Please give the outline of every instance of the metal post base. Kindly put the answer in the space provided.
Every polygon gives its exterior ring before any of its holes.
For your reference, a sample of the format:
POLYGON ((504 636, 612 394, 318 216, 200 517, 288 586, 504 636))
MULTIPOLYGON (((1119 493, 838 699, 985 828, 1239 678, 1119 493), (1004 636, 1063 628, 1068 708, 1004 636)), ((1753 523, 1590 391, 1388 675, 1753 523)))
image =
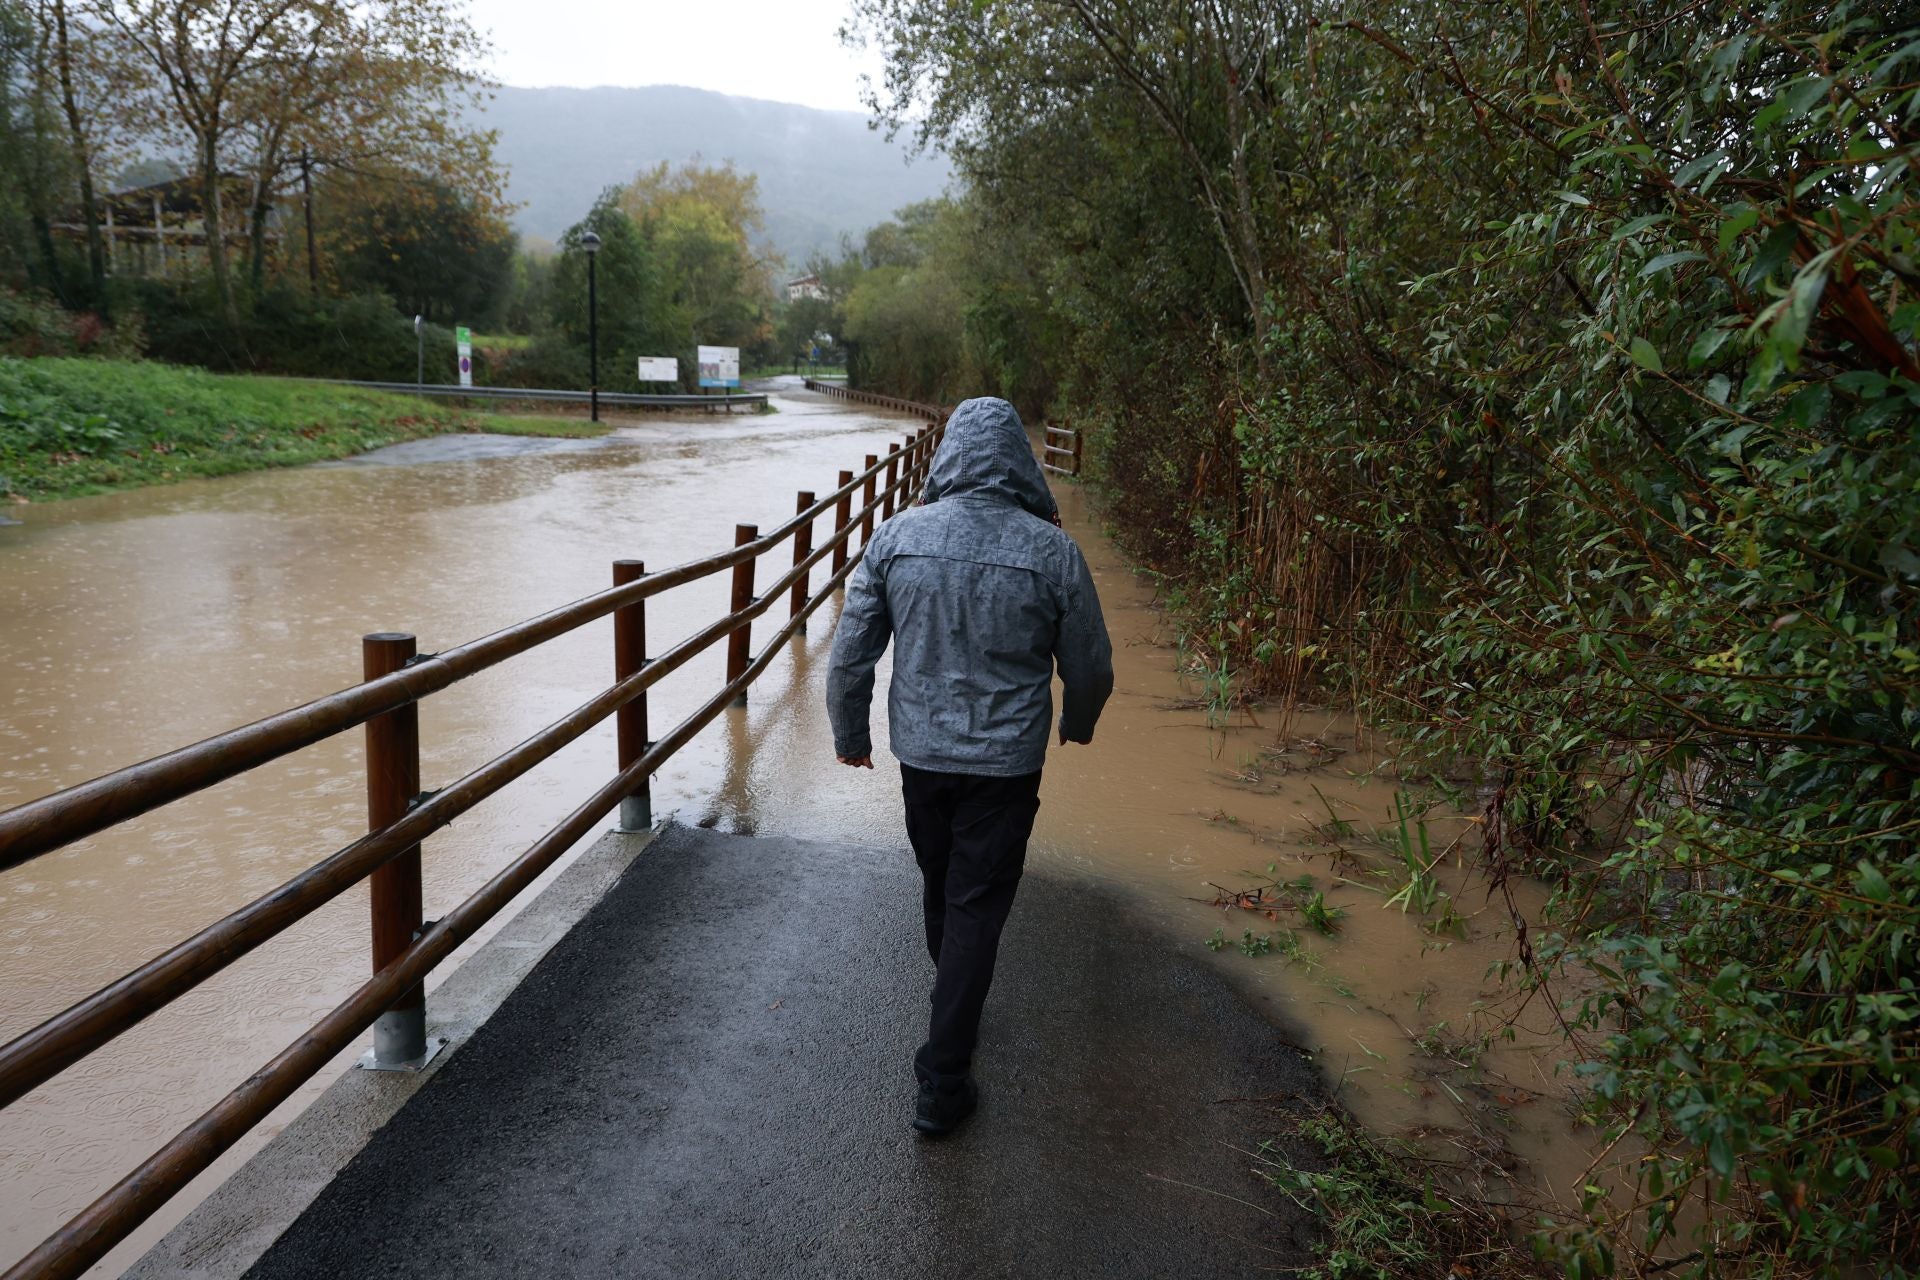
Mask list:
POLYGON ((645 833, 651 830, 651 809, 649 792, 625 797, 621 802, 616 830, 623 833, 645 833))
POLYGON ((379 1071, 415 1072, 424 1068, 448 1042, 442 1037, 428 1038, 425 1033, 425 1014, 423 1009, 391 1011, 381 1015, 374 1025, 374 1046, 363 1055, 358 1064, 361 1069, 379 1071))

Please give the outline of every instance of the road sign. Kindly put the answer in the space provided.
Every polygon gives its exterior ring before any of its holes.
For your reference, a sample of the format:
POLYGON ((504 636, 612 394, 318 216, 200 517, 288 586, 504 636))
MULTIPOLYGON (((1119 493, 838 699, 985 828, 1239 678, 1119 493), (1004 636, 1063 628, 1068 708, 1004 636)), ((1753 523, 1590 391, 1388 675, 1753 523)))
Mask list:
POLYGON ((679 377, 677 357, 638 357, 638 382, 677 382, 679 377))
POLYGON ((459 386, 472 387, 472 356, 471 329, 466 326, 456 326, 456 338, 458 358, 459 386))
POLYGON ((740 385, 738 348, 700 346, 697 350, 699 369, 699 386, 703 388, 712 387, 736 388, 740 385))

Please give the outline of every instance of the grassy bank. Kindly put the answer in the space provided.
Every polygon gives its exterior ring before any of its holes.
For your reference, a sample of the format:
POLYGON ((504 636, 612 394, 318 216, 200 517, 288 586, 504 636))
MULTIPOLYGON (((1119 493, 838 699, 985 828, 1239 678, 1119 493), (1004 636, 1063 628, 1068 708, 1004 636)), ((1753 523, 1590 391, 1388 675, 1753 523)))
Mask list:
POLYGON ((462 423, 455 429, 493 434, 570 438, 590 438, 606 434, 613 428, 605 423, 596 424, 587 419, 552 415, 535 415, 469 411, 458 415, 462 423))
POLYGON ((0 492, 37 501, 337 458, 428 435, 475 430, 547 436, 598 435, 607 428, 568 418, 490 414, 359 389, 269 378, 210 374, 199 370, 146 363, 68 359, 0 359, 0 492))

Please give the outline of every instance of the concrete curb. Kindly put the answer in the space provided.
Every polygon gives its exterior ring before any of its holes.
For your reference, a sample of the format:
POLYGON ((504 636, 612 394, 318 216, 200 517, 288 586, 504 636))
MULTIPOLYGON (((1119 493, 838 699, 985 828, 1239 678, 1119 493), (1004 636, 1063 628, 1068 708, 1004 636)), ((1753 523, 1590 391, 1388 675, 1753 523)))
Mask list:
POLYGON ((434 991, 428 1005, 428 1035, 446 1037, 449 1046, 423 1071, 414 1075, 349 1070, 124 1273, 128 1280, 235 1280, 249 1270, 373 1136, 426 1082, 439 1072, 555 945, 613 886, 654 837, 607 832, 434 991))

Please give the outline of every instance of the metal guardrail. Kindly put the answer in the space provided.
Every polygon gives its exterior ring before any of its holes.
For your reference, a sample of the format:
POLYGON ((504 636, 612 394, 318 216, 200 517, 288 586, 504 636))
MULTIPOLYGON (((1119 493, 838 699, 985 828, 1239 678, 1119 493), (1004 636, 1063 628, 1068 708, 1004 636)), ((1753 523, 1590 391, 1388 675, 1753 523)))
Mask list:
POLYGON ((766 534, 739 524, 733 549, 649 575, 639 560, 614 561, 611 588, 439 654, 416 654, 413 635, 383 632, 363 637, 364 683, 0 813, 0 869, 14 867, 352 728, 366 726, 369 833, 0 1048, 0 1106, 9 1105, 365 879, 371 880, 374 975, 341 1004, 4 1274, 3 1280, 64 1280, 88 1269, 365 1031, 375 1026, 373 1066, 412 1070, 432 1055, 425 1036, 424 978, 616 807, 624 830, 644 829, 651 821, 650 776, 729 705, 744 701, 750 685, 856 566, 879 521, 904 508, 923 485, 943 430, 935 424, 839 476, 838 488, 821 499, 802 491, 794 518, 766 534), (614 622, 615 683, 508 751, 439 789, 420 790, 418 702, 432 693, 610 614, 614 622), (571 813, 438 921, 423 920, 420 842, 611 716, 617 723, 617 772, 571 813), (645 600, 724 570, 732 570, 732 611, 655 657, 646 656, 645 600), (725 686, 659 740, 648 735, 647 689, 722 638, 729 640, 725 686), (756 560, 792 538, 792 568, 756 595, 756 560), (786 596, 790 619, 753 656, 751 623, 786 596), (811 571, 830 555, 832 570, 821 591, 809 592, 811 571), (813 526, 831 508, 833 534, 815 548, 813 526))
MULTIPOLYGON (((335 379, 308 379, 314 382, 388 392, 437 397, 588 404, 592 393, 585 391, 425 384, 335 379)), ((765 407, 769 399, 765 393, 729 393, 718 395, 624 393, 601 391, 598 396, 600 404, 618 407, 691 408, 729 408, 733 406, 765 407)))

